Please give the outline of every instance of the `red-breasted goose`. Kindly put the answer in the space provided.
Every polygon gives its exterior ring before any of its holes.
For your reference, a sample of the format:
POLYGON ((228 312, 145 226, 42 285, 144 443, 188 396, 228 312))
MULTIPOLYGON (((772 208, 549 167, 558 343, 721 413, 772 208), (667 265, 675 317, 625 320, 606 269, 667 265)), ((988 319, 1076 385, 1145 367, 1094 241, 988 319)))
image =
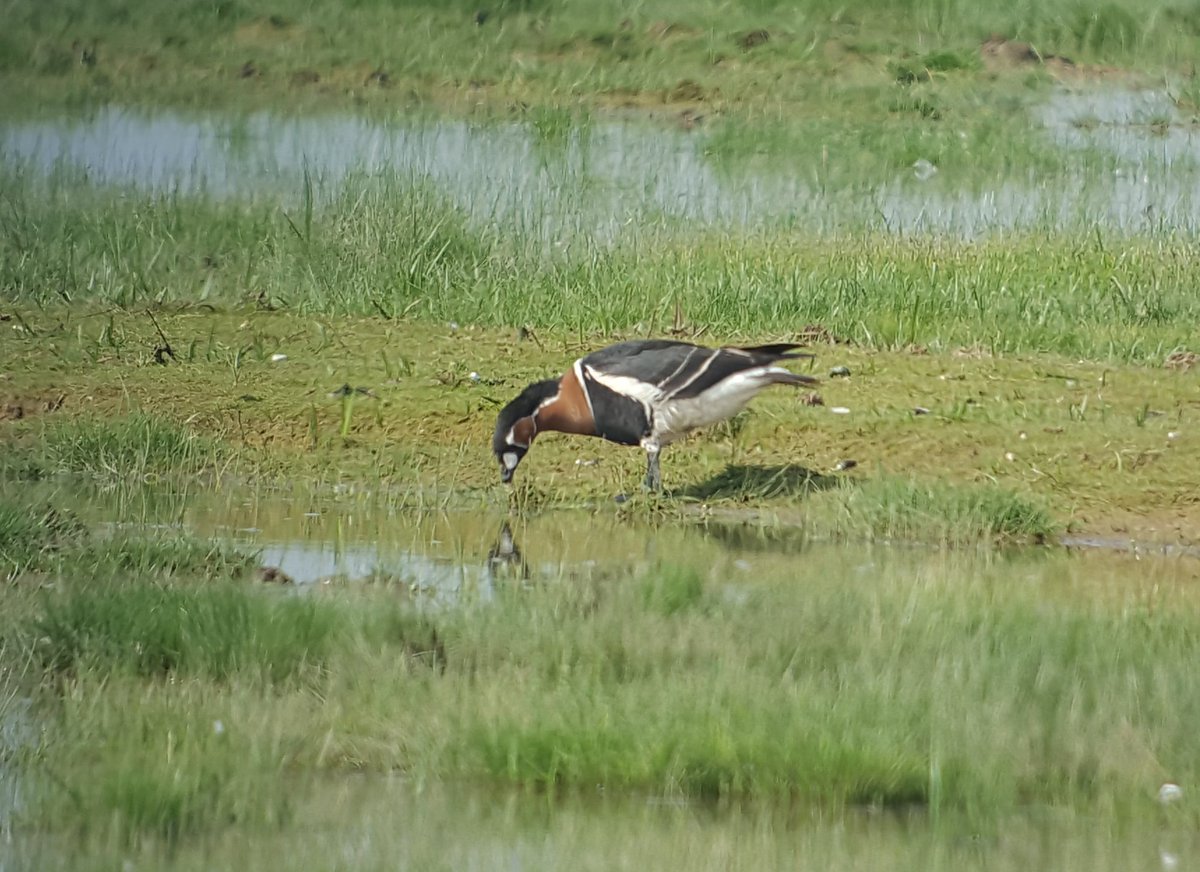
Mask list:
POLYGON ((499 412, 492 445, 505 483, 509 482, 538 433, 549 430, 600 437, 623 445, 640 445, 648 454, 645 486, 653 491, 661 488, 660 449, 697 429, 737 415, 762 389, 774 384, 805 385, 816 383, 817 379, 787 371, 779 362, 813 356, 796 352, 797 344, 710 348, 673 340, 637 340, 618 343, 579 358, 560 378, 532 383, 499 412))

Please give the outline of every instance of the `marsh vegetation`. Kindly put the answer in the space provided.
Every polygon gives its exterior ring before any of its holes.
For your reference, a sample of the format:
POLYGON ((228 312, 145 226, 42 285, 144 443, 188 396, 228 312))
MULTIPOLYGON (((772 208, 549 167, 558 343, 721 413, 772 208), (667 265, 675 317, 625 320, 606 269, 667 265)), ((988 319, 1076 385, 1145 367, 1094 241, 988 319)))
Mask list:
POLYGON ((177 2, 173 3, 12 3, 0 48, 0 836, 21 868, 119 863, 232 868, 290 857, 367 867, 495 865, 499 856, 538 867, 794 868, 796 844, 831 867, 872 864, 1119 867, 1193 851, 1197 645, 1197 422, 1200 142, 1195 133, 1200 18, 1187 4, 765 3, 714 4, 177 2), (824 382, 813 394, 778 393, 665 454, 666 496, 636 494, 642 457, 597 441, 545 438, 513 493, 499 488, 486 444, 499 404, 599 344, 655 334, 705 341, 807 341, 824 382), (1184 784, 1183 802, 1157 801, 1163 782, 1184 784), (1129 551, 1067 551, 1082 540, 1129 551), (414 826, 397 836, 393 806, 414 826))

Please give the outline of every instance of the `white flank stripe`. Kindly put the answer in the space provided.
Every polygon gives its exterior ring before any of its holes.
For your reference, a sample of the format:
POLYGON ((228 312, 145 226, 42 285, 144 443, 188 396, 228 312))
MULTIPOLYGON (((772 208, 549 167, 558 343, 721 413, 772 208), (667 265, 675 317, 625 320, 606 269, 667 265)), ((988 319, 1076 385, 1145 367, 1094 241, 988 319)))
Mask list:
POLYGON ((601 372, 590 366, 586 366, 587 374, 598 383, 617 393, 652 407, 662 401, 662 394, 656 385, 650 384, 633 377, 612 375, 601 372))
POLYGON ((589 412, 594 422, 595 416, 591 398, 584 378, 582 362, 582 358, 575 360, 573 368, 577 383, 584 396, 589 408, 589 412))

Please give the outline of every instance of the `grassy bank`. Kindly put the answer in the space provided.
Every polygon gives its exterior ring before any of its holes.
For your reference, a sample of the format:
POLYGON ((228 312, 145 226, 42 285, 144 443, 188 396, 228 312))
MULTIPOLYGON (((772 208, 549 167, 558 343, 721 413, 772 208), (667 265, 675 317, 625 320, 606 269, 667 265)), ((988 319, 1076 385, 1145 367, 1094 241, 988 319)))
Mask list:
MULTIPOLYGON (((194 542, 103 540, 83 532, 29 557, 10 582, 0 629, 7 683, 33 695, 38 738, 4 753, 33 787, 22 826, 131 840, 187 838, 229 826, 277 827, 290 820, 289 779, 306 773, 366 771, 577 792, 626 791, 713 800, 803 800, 825 804, 917 805, 966 816, 980 826, 1029 803, 1067 804, 1108 814, 1149 815, 1160 781, 1195 779, 1189 693, 1197 602, 1180 563, 1155 564, 1153 585, 1129 586, 1125 560, 876 553, 847 565, 845 552, 811 550, 804 559, 764 563, 749 577, 728 562, 678 556, 640 568, 573 569, 526 584, 509 576, 487 601, 464 593, 456 603, 429 610, 391 584, 334 587, 302 597, 250 582, 235 559, 194 542)), ((8 499, 6 514, 31 510, 8 499)))
MULTIPOLYGON (((588 105, 643 108, 686 107, 764 115, 798 110, 813 115, 860 110, 896 82, 919 85, 932 78, 985 84, 990 80, 977 48, 991 33, 1033 42, 1045 57, 1068 56, 1083 70, 1125 68, 1188 80, 1200 40, 1200 20, 1190 5, 1121 0, 1095 8, 1065 0, 997 6, 972 0, 952 3, 879 0, 850 9, 839 3, 726 3, 518 2, 449 4, 364 2, 335 6, 292 1, 180 2, 168 11, 153 2, 75 0, 48 8, 32 2, 12 3, 0 56, 0 70, 10 102, 18 93, 72 105, 129 96, 137 100, 208 105, 238 103, 407 107, 431 104, 446 106, 588 105)), ((1029 75, 1043 68, 1016 65, 1017 74, 1029 75)))
MULTIPOLYGON (((1036 539, 1062 527, 1129 538, 1188 539, 1198 535, 1191 485, 1197 458, 1193 429, 1196 370, 1108 361, 1088 363, 1052 355, 993 356, 984 347, 929 354, 920 349, 891 350, 816 341, 816 374, 846 365, 851 376, 827 378, 817 391, 821 401, 781 389, 763 394, 746 414, 666 452, 664 479, 673 498, 657 509, 638 499, 625 508, 612 506, 613 495, 636 491, 645 464, 640 452, 589 439, 548 435, 539 440, 520 474, 514 506, 609 505, 609 511, 765 511, 789 517, 819 536, 964 541, 981 537, 1036 539)), ((488 448, 495 413, 527 383, 560 372, 574 357, 625 333, 575 334, 537 328, 524 340, 514 330, 255 312, 120 310, 77 307, 14 315, 0 358, 4 467, 9 480, 79 473, 101 482, 193 477, 268 482, 304 481, 317 488, 346 483, 389 492, 411 507, 508 505, 488 448), (176 359, 154 353, 167 338, 176 359)), ((750 340, 794 338, 795 331, 743 333, 750 340)))

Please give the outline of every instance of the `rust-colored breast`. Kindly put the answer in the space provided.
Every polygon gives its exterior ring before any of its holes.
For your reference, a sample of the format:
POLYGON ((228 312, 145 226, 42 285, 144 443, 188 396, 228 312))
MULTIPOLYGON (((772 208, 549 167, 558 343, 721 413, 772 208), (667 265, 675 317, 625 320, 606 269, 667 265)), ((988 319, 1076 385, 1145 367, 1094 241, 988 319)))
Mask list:
POLYGON ((596 435, 595 422, 582 386, 579 382, 572 367, 562 378, 558 395, 539 409, 535 416, 538 430, 555 430, 568 433, 584 435, 596 435))

